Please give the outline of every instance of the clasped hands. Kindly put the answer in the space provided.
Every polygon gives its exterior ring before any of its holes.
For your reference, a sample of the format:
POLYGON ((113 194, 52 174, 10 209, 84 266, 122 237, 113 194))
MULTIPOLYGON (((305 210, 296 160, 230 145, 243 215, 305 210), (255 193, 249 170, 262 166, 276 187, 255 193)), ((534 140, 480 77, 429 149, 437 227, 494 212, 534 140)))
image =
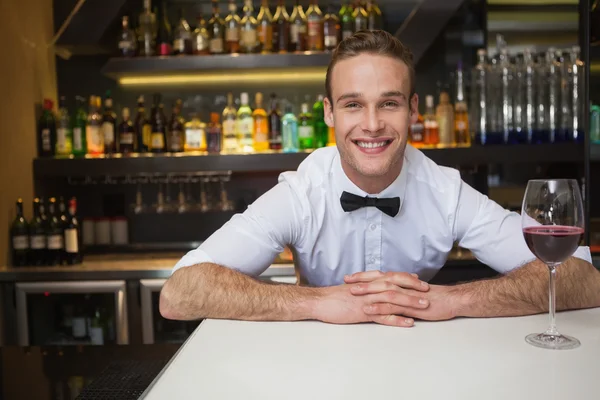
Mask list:
POLYGON ((457 316, 458 294, 448 286, 431 285, 418 279, 417 275, 404 272, 395 272, 367 271, 345 276, 343 285, 326 288, 326 292, 321 305, 317 313, 318 319, 327 322, 344 324, 366 322, 373 322, 385 325, 408 327, 413 326, 415 318, 426 320, 447 320, 457 316))

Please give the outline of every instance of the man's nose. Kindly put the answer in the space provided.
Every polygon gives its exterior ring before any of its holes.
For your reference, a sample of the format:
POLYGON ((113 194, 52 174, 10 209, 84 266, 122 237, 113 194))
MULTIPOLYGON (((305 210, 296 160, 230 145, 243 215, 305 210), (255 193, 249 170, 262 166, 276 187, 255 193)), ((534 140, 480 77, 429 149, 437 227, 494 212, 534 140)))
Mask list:
POLYGON ((364 131, 368 131, 370 133, 375 133, 383 129, 384 123, 379 114, 377 108, 366 108, 366 113, 365 117, 363 121, 362 127, 364 131))

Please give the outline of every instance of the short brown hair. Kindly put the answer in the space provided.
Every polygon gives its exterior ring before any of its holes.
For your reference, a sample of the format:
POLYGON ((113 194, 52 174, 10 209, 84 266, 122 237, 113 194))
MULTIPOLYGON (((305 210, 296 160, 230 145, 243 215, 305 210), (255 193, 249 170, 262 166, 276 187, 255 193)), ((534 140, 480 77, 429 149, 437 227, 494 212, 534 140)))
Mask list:
POLYGON ((326 73, 326 95, 332 105, 334 104, 331 96, 331 73, 336 63, 342 60, 348 59, 366 53, 368 54, 388 56, 401 61, 405 63, 409 70, 410 88, 409 101, 415 92, 415 72, 412 53, 409 48, 403 45, 401 41, 388 32, 381 30, 374 30, 370 31, 362 30, 343 40, 334 51, 326 73))

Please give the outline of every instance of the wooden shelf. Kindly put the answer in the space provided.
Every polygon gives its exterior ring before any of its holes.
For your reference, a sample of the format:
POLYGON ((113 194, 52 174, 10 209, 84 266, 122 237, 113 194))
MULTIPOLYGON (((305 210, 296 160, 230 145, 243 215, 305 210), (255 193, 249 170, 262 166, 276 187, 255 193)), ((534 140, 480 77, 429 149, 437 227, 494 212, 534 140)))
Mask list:
MULTIPOLYGON (((184 154, 153 154, 128 157, 78 158, 39 158, 34 160, 33 166, 35 179, 63 177, 81 177, 85 176, 96 177, 109 175, 114 176, 123 176, 127 174, 154 173, 190 173, 202 171, 229 171, 241 173, 260 172, 278 172, 298 169, 298 165, 308 156, 309 152, 289 153, 273 152, 271 153, 209 155, 205 154, 192 155, 184 154)), ((583 144, 568 144, 493 146, 474 146, 467 148, 421 149, 425 154, 438 164, 451 167, 492 164, 547 163, 584 163, 583 144)))

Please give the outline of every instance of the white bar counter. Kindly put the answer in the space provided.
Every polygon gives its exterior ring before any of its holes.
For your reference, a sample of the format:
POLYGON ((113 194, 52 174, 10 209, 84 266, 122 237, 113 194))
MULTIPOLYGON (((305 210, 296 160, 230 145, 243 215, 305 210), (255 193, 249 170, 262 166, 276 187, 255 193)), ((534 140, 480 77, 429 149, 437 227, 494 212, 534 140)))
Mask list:
POLYGON ((482 319, 458 319, 440 322, 417 322, 413 328, 396 328, 372 324, 334 325, 313 321, 299 322, 247 322, 223 320, 206 320, 197 329, 147 390, 142 398, 153 400, 176 399, 243 399, 247 400, 338 399, 500 400, 600 400, 600 308, 559 313, 557 317, 559 331, 579 338, 582 346, 573 350, 543 350, 527 344, 524 339, 527 334, 546 330, 549 318, 545 314, 525 317, 482 319))

